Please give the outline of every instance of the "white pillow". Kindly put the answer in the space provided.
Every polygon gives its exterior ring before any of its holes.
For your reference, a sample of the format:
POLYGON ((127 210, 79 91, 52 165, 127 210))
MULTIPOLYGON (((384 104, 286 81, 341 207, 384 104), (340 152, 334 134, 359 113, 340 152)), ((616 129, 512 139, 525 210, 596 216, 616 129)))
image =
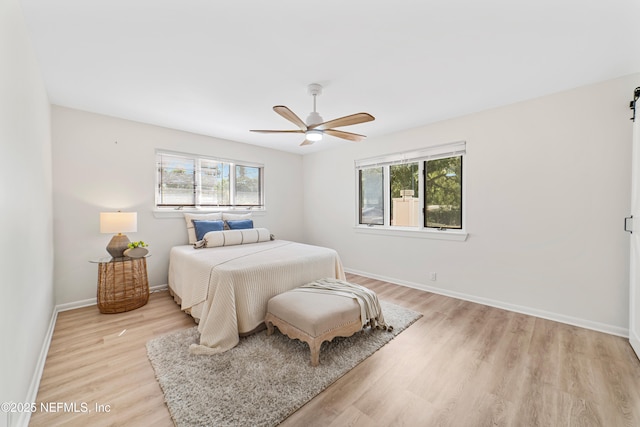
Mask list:
POLYGON ((255 228, 251 229, 230 230, 220 231, 214 231, 206 233, 203 239, 204 245, 197 247, 206 247, 206 248, 244 244, 256 243, 270 240, 270 234, 268 229, 264 228, 255 228))
POLYGON ((213 212, 215 213, 201 214, 184 213, 184 217, 186 222, 188 236, 189 240, 189 244, 194 244, 197 240, 194 227, 193 220, 222 220, 222 212, 213 212))
POLYGON ((227 220, 235 220, 250 219, 251 217, 251 213, 240 214, 234 213, 229 213, 223 212, 222 215, 222 219, 226 221, 227 220))

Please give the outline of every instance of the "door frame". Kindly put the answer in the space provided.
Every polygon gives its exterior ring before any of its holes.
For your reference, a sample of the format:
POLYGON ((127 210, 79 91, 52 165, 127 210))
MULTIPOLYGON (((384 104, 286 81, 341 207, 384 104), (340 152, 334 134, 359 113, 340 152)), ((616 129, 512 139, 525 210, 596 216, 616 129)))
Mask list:
POLYGON ((640 86, 634 90, 634 99, 630 105, 633 112, 632 160, 631 181, 631 228, 627 230, 627 219, 625 219, 625 230, 630 232, 630 255, 629 278, 630 282, 629 303, 629 341, 636 355, 640 358, 640 243, 640 121, 636 117, 636 108, 638 100, 640 96, 640 86), (634 218, 638 222, 639 227, 634 227, 634 218))

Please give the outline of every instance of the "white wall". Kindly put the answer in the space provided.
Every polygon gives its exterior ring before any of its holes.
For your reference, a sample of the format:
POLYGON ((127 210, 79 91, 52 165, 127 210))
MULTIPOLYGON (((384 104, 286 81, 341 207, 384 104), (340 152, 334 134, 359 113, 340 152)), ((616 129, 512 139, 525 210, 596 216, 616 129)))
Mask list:
POLYGON ((405 284, 569 322, 622 334, 626 333, 628 314, 628 235, 622 229, 623 218, 629 214, 630 196, 631 112, 628 107, 634 88, 640 85, 640 73, 630 76, 442 122, 304 157, 305 237, 311 243, 330 246, 338 250, 346 268, 405 284), (466 172, 467 196, 465 209, 469 236, 466 242, 457 242, 362 234, 354 231, 356 200, 354 160, 459 140, 467 140, 466 172), (428 281, 428 272, 437 272, 437 282, 428 281))
POLYGON ((55 275, 56 297, 58 305, 96 298, 97 266, 88 262, 90 258, 109 256, 104 249, 112 236, 99 234, 99 212, 104 211, 134 211, 138 213, 138 232, 126 234, 132 240, 143 240, 148 243, 151 256, 148 260, 150 286, 167 284, 168 253, 172 246, 187 243, 186 225, 182 215, 171 218, 159 218, 154 215, 155 149, 163 149, 261 163, 265 166, 265 186, 266 213, 253 213, 256 226, 266 227, 280 239, 302 240, 302 200, 299 196, 302 191, 302 157, 297 155, 115 118, 61 107, 53 106, 52 113, 54 216, 55 228, 55 275))
MULTIPOLYGON (((28 37, 19 0, 5 0, 0 2, 0 99, 0 198, 2 211, 0 215, 0 233, 2 240, 0 247, 0 402, 24 402, 34 390, 39 379, 34 376, 54 307, 52 274, 53 264, 50 116, 50 106, 36 59, 28 37)), ((11 419, 0 411, 0 426, 18 423, 18 414, 11 414, 11 419)))

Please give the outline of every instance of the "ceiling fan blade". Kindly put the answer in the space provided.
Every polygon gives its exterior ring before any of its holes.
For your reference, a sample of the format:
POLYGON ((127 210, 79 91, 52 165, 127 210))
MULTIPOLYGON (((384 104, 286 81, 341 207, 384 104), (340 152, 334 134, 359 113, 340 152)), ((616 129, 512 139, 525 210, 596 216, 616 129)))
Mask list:
POLYGON ((326 130, 332 128, 352 125, 372 121, 376 119, 373 116, 367 113, 357 113, 351 115, 332 120, 322 123, 314 125, 309 126, 309 130, 310 129, 326 130))
POLYGON ((356 142, 358 142, 366 138, 366 136, 358 134, 343 131, 332 129, 327 129, 323 131, 323 132, 329 135, 340 138, 356 142))
POLYGON ((274 111, 297 126, 303 131, 307 131, 307 125, 294 113, 287 107, 279 105, 272 107, 274 111))
POLYGON ((265 133, 304 133, 304 131, 302 130, 250 130, 250 132, 265 133))
POLYGON ((306 139, 299 145, 302 146, 311 145, 315 142, 313 141, 311 141, 307 139, 306 139))

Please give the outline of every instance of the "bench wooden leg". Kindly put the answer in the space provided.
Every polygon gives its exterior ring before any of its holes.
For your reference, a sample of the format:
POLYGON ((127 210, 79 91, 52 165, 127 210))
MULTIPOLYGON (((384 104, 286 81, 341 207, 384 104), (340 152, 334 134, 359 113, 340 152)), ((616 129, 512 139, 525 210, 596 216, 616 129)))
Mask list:
POLYGON ((319 365, 319 360, 320 348, 322 344, 322 341, 314 340, 310 340, 308 343, 310 348, 311 358, 310 356, 311 362, 311 366, 315 366, 314 367, 319 365))
POLYGON ((310 350, 310 364, 315 367, 319 365, 319 357, 321 345, 325 341, 330 341, 337 336, 348 337, 362 329, 362 325, 359 317, 348 323, 340 327, 326 332, 316 337, 314 337, 272 314, 267 312, 265 319, 265 323, 267 327, 267 335, 274 334, 274 328, 277 327, 281 333, 292 339, 296 339, 308 343, 310 350))
POLYGON ((265 322, 267 329, 267 334, 268 336, 273 334, 274 332, 274 326, 272 322, 268 321, 265 322))

